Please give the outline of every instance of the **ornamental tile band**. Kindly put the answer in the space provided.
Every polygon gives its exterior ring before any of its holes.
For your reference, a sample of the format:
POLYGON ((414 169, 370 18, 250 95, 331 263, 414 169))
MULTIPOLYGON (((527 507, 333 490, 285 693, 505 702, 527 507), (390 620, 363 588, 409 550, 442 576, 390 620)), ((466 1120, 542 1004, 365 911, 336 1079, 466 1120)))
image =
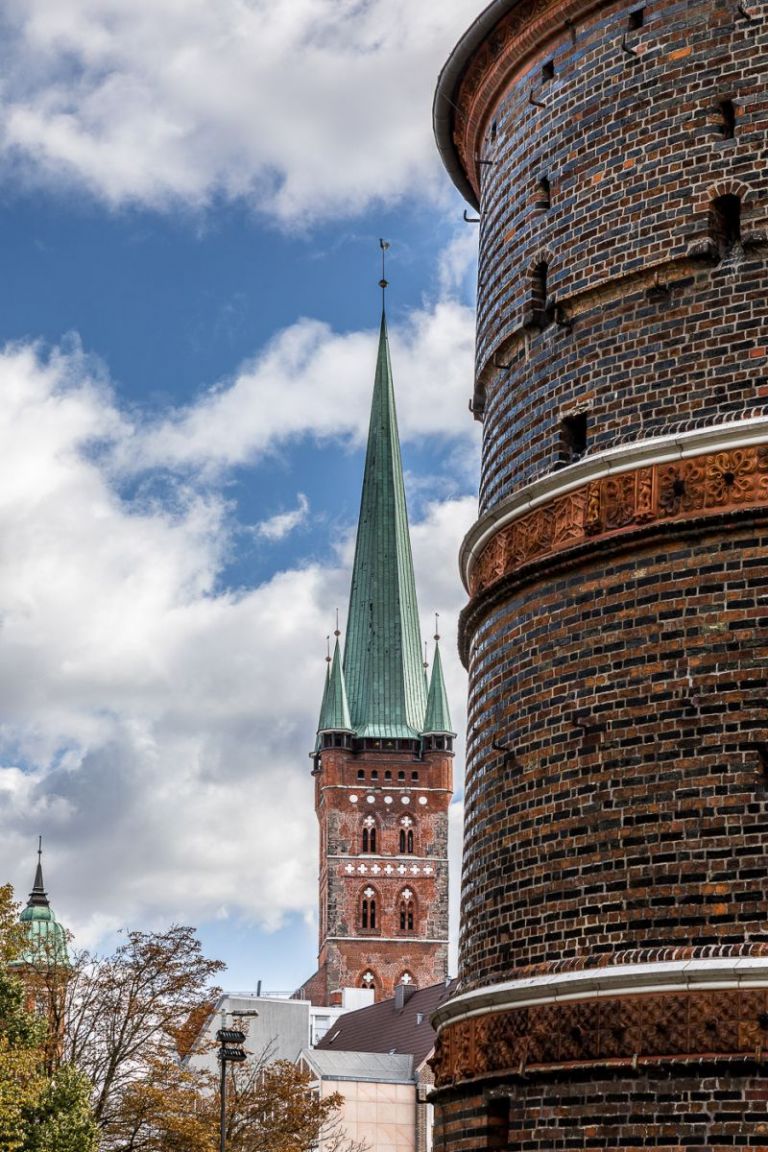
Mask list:
POLYGON ((763 989, 727 989, 714 991, 648 994, 527 1007, 465 1019, 441 1029, 431 1063, 437 1088, 483 1077, 541 1071, 551 1066, 587 1067, 600 1064, 637 1066, 642 1063, 686 1061, 711 1057, 741 1057, 760 1061, 768 1045, 768 993, 763 989))
POLYGON ((768 504, 768 446, 761 445, 716 452, 599 478, 537 507, 497 532, 483 549, 473 567, 470 578, 470 593, 475 596, 527 563, 582 544, 586 540, 639 527, 653 521, 675 521, 699 515, 768 504))

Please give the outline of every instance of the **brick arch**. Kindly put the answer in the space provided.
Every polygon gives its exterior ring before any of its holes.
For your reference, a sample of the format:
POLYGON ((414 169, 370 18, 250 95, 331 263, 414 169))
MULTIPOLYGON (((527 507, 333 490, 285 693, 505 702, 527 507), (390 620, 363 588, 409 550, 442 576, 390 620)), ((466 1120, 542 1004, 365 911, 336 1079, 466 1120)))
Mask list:
POLYGON ((361 988, 373 988, 378 995, 382 988, 381 980, 378 974, 372 966, 366 966, 360 970, 355 981, 355 986, 361 988))
POLYGON ((697 201, 696 210, 700 213, 707 213, 713 202, 721 197, 729 195, 737 196, 744 206, 755 198, 755 192, 752 186, 742 181, 732 178, 724 178, 709 186, 701 195, 697 201))

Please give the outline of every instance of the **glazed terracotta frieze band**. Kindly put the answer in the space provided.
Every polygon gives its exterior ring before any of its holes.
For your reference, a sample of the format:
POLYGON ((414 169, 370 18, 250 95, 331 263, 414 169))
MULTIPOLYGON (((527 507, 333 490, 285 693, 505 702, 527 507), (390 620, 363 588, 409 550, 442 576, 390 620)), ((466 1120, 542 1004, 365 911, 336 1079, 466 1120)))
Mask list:
POLYGON ((577 465, 537 481, 485 515, 468 534, 462 550, 461 569, 470 595, 478 594, 529 561, 541 559, 594 539, 655 521, 671 521, 758 505, 768 505, 768 421, 762 418, 694 434, 650 440, 585 459, 577 465))
POLYGON ((768 958, 733 961, 719 960, 631 966, 588 974, 578 973, 513 982, 460 997, 437 1014, 434 1022, 441 1025, 432 1065, 437 1087, 488 1076, 530 1073, 561 1065, 579 1066, 677 1062, 714 1056, 760 1060, 768 1044, 768 958))

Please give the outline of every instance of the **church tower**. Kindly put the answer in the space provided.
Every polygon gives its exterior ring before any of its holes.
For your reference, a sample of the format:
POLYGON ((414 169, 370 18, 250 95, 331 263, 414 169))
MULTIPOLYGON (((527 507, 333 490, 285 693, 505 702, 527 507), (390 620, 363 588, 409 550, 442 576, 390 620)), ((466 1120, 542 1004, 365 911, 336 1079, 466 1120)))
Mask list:
POLYGON ((429 683, 422 649, 385 314, 382 316, 343 658, 338 628, 333 655, 329 659, 314 756, 315 806, 320 828, 319 924, 319 970, 301 992, 318 1004, 335 1003, 344 987, 372 988, 378 999, 390 997, 399 984, 426 986, 447 977, 448 941, 448 811, 452 790, 453 737, 437 636, 429 683))

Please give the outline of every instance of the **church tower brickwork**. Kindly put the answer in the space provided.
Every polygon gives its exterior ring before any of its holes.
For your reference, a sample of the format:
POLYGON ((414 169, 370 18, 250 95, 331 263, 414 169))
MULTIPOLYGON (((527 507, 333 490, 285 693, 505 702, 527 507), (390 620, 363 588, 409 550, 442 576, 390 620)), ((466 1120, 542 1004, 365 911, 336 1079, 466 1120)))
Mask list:
POLYGON ((424 987, 446 978, 448 958, 448 812, 452 791, 453 737, 437 636, 429 683, 423 657, 385 316, 382 320, 343 658, 339 630, 328 668, 314 755, 315 806, 320 828, 319 919, 319 969, 300 992, 319 1004, 335 1003, 344 987, 373 988, 377 999, 391 997, 400 983, 424 987))
POLYGON ((436 1015, 437 1150, 479 1149, 766 1148, 768 1017, 768 782, 768 9, 764 1, 706 0, 494 0, 461 40, 440 76, 433 114, 440 155, 479 223, 480 248, 474 414, 484 425, 479 517, 464 543, 460 564, 470 600, 460 622, 460 647, 470 675, 459 991, 436 1015))

